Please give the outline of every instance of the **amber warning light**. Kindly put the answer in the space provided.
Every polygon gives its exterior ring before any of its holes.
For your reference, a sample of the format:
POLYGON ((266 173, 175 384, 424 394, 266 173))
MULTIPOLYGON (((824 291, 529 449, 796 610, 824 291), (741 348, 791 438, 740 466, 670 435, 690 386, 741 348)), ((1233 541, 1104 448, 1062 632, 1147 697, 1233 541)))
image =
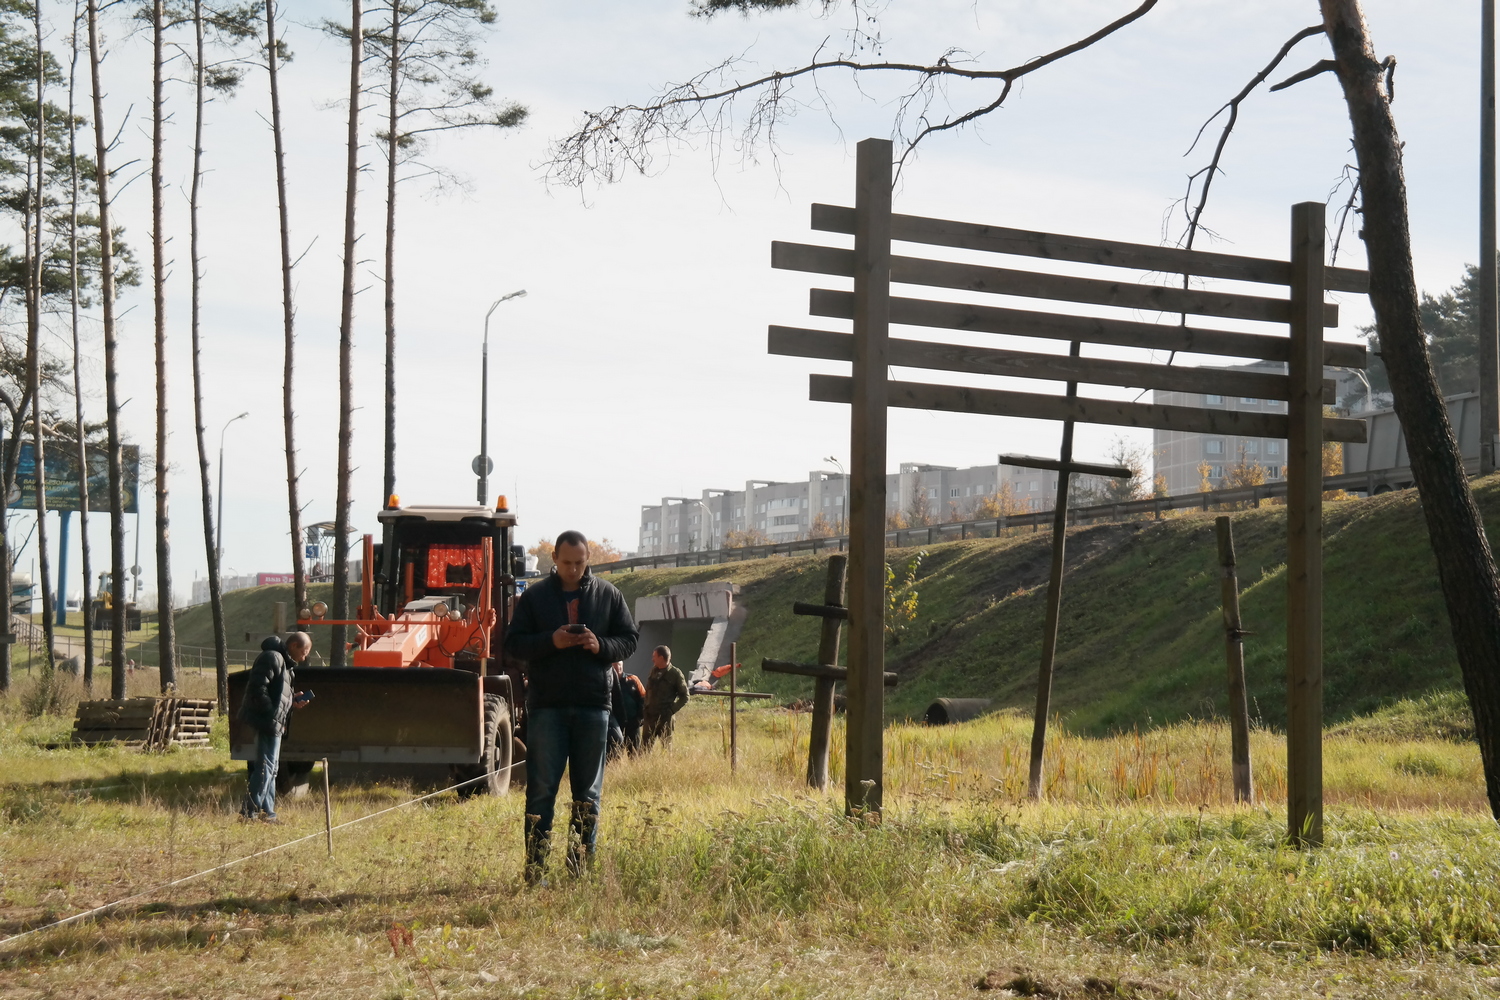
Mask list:
POLYGON ((508 496, 500 495, 497 499, 496 510, 502 512, 509 512, 508 496))

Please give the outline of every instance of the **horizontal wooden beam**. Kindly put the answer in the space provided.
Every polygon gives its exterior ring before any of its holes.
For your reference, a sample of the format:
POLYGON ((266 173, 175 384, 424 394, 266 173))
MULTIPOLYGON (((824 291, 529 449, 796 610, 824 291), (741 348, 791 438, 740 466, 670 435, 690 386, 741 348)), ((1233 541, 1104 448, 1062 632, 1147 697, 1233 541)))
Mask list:
POLYGON ((819 617, 831 619, 848 620, 849 614, 847 607, 815 604, 803 602, 794 602, 793 609, 794 615, 819 617))
MULTIPOLYGON (((985 293, 1168 313, 1201 315, 1285 324, 1291 320, 1290 300, 1208 290, 1182 289, 1168 286, 1084 278, 963 263, 891 255, 891 282, 985 293)), ((783 269, 852 277, 855 271, 853 250, 775 241, 772 245, 772 267, 783 269)), ((1323 308, 1324 326, 1338 327, 1338 305, 1326 302, 1323 308)))
MULTIPOLYGON (((1290 338, 1276 335, 1214 330, 1138 321, 1044 313, 1010 308, 897 297, 890 299, 890 321, 897 324, 1071 341, 1187 353, 1288 362, 1290 338)), ((812 288, 810 296, 810 314, 821 317, 853 319, 852 293, 812 288)), ((1324 364, 1363 369, 1368 365, 1365 345, 1324 341, 1324 364)))
MULTIPOLYGON (((1063 356, 901 339, 888 340, 888 363, 894 366, 1024 378, 1261 399, 1288 400, 1291 389, 1287 375, 1063 356)), ((777 355, 852 362, 853 335, 811 329, 771 326, 768 332, 768 352, 777 355)), ((1325 379, 1325 402, 1334 403, 1335 382, 1325 379)))
MULTIPOLYGON (((1290 262, 1284 261, 1019 230, 994 226, 897 214, 892 215, 892 239, 900 241, 1099 265, 1290 286, 1290 262)), ((855 220, 852 208, 812 204, 812 230, 852 234, 855 220)), ((1328 290, 1368 293, 1368 271, 1329 267, 1324 270, 1328 290)))
MULTIPOLYGON (((843 667, 813 664, 806 664, 790 661, 771 659, 762 659, 762 670, 766 672, 788 674, 840 681, 847 681, 847 669, 843 667)), ((898 674, 886 670, 884 674, 884 686, 891 687, 897 686, 898 674)))
MULTIPOLYGON (((931 384, 893 381, 887 383, 888 405, 896 407, 1057 420, 1191 432, 1286 439, 1289 417, 1283 415, 1081 398, 931 384)), ((848 404, 851 397, 850 378, 815 374, 810 377, 810 400, 848 404)), ((1367 425, 1363 419, 1323 418, 1324 440, 1365 443, 1367 425)))
POLYGON ((727 690, 713 689, 690 691, 691 696, 718 696, 736 699, 770 699, 776 696, 772 693, 737 691, 732 692, 727 690))
POLYGON ((1038 469, 1114 478, 1131 479, 1136 471, 1126 467, 1098 465, 1073 461, 1065 462, 1055 459, 1021 455, 999 455, 999 464, 1034 469, 1038 469))

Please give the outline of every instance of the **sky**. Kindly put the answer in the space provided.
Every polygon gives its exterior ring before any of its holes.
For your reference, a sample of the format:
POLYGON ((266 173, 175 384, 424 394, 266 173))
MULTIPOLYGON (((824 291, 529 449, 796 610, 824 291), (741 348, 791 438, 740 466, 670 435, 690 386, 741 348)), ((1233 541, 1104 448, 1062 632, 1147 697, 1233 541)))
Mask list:
MULTIPOLYGON (((802 64, 823 44, 842 46, 851 16, 846 3, 746 17, 691 18, 687 0, 495 0, 500 18, 481 44, 484 80, 531 111, 518 130, 443 134, 423 155, 456 177, 439 190, 427 176, 403 181, 397 205, 397 490, 405 503, 466 503, 475 497, 481 331, 489 304, 512 290, 529 294, 497 307, 490 324, 492 493, 507 493, 527 543, 573 527, 633 550, 641 504, 757 480, 795 480, 848 456, 848 416, 843 406, 807 401, 807 375, 844 366, 766 355, 767 325, 841 326, 806 316, 808 287, 846 287, 835 280, 769 268, 771 240, 848 244, 848 239, 808 229, 809 203, 852 204, 855 143, 891 134, 902 82, 831 76, 794 92, 803 106, 780 126, 774 150, 696 138, 660 147, 648 173, 578 190, 547 181, 548 148, 590 109, 649 100, 663 88, 737 56, 735 79, 802 64)), ((1319 20, 1313 0, 1164 0, 1147 16, 1101 43, 1027 77, 999 111, 972 127, 929 138, 903 172, 893 198, 898 212, 1154 244, 1179 238, 1186 176, 1208 162, 1205 146, 1188 153, 1197 129, 1298 30, 1319 20)), ((265 73, 252 70, 238 95, 211 103, 205 132, 203 342, 205 424, 215 476, 221 428, 244 412, 223 434, 225 574, 290 570, 281 415, 282 324, 276 205, 265 73)), ((322 19, 347 17, 347 3, 287 0, 285 37, 295 54, 282 79, 296 272, 298 445, 305 523, 334 515, 347 47, 318 31, 322 19)), ((1478 3, 1415 4, 1375 0, 1364 4, 1378 53, 1397 56, 1395 115, 1405 146, 1418 284, 1435 293, 1457 282, 1477 248, 1478 3)), ((1276 95, 1260 90, 1244 104, 1204 221, 1216 235, 1198 248, 1285 258, 1291 204, 1332 198, 1353 156, 1337 81, 1325 74, 1276 95)), ((1089 33, 1134 7, 1126 0, 890 0, 875 5, 885 58, 927 63, 956 48, 983 67, 1011 66, 1089 33)), ((191 168, 191 91, 169 86, 167 197, 172 572, 179 604, 206 569, 190 379, 186 192, 191 168)), ((360 191, 352 525, 373 532, 381 495, 384 157, 365 145, 360 191)), ((1040 421, 891 410, 888 463, 991 464, 998 452, 1056 453, 1059 428, 1040 421)), ((121 180, 135 176, 149 158, 149 41, 119 20, 108 26, 105 120, 120 133, 121 180)), ((154 449, 150 283, 120 295, 123 419, 131 441, 154 449)), ((140 260, 149 261, 149 179, 126 183, 114 210, 140 260)), ((86 408, 103 418, 102 353, 96 316, 85 327, 86 408)), ((994 99, 992 85, 957 83, 940 95, 939 107, 962 111, 994 99)), ((1353 339, 1372 316, 1361 296, 1343 295, 1339 338, 1353 339)), ((1329 54, 1321 36, 1300 44, 1273 79, 1281 79, 1329 54)), ((1080 426, 1076 454, 1101 460, 1118 432, 1080 426)), ((143 591, 155 590, 150 502, 140 516, 143 591)), ((65 49, 72 3, 49 7, 55 48, 65 49)), ((96 563, 107 559, 107 519, 91 525, 96 563)), ((1346 236, 1340 265, 1363 267, 1363 246, 1346 236)), ((67 330, 59 322, 49 336, 60 353, 67 330)), ((70 593, 79 592, 75 530, 70 593)), ((368 143, 378 126, 371 108, 362 131, 368 143)), ((12 520, 24 538, 30 514, 12 520)))

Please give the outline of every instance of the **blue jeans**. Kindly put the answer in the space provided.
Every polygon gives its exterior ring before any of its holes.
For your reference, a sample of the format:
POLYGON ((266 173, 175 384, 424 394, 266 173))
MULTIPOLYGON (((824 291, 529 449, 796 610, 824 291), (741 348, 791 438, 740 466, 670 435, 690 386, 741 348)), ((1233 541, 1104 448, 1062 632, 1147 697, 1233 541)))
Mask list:
POLYGON ((255 756, 249 763, 249 780, 247 794, 241 813, 248 817, 253 817, 262 812, 271 817, 275 817, 275 784, 278 768, 279 750, 281 735, 259 730, 256 737, 255 756))
POLYGON ((606 708, 558 707, 535 709, 529 712, 527 749, 526 834, 528 861, 538 865, 544 862, 553 821, 555 804, 565 766, 569 774, 572 802, 571 831, 584 851, 592 855, 597 839, 597 822, 602 791, 610 712, 606 708))

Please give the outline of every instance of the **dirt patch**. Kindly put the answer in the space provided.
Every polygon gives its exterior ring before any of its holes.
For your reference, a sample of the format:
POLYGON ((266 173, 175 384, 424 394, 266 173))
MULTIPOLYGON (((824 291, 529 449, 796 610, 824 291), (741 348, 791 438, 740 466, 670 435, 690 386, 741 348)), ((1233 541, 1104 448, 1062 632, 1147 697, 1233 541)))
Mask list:
POLYGON ((975 983, 976 989, 1002 991, 1003 995, 1045 998, 1049 1000, 1093 1000, 1109 997, 1142 1000, 1170 995, 1167 989, 1159 985, 1142 980, 1092 976, 1051 975, 1044 977, 1019 967, 1014 967, 1008 970, 990 970, 975 983))

